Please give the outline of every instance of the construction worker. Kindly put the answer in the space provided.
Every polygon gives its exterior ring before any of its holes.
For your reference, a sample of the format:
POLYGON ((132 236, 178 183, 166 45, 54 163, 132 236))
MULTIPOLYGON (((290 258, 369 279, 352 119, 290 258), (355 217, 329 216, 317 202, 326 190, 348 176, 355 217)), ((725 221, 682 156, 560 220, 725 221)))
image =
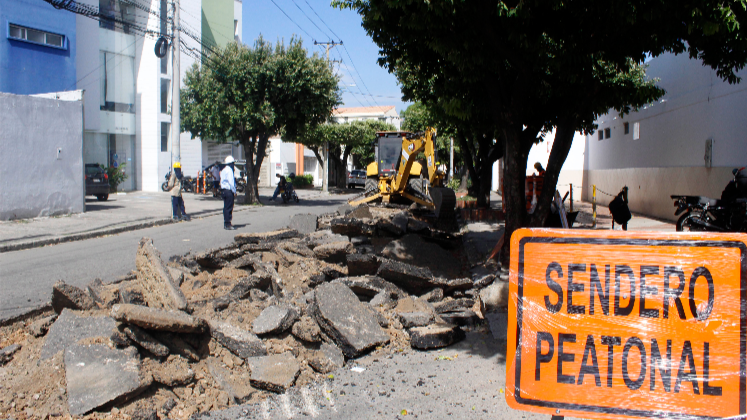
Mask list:
POLYGON ((172 216, 173 220, 190 220, 190 217, 186 214, 185 207, 181 192, 182 192, 182 183, 183 175, 181 171, 181 166, 180 162, 174 162, 172 172, 167 185, 167 189, 171 190, 172 208, 172 216))
POLYGON ((224 229, 229 230, 233 230, 237 229, 232 224, 232 213, 234 205, 234 201, 236 196, 236 187, 234 173, 234 158, 230 155, 225 158, 225 166, 220 172, 220 181, 221 195, 224 202, 223 214, 224 216, 224 229))

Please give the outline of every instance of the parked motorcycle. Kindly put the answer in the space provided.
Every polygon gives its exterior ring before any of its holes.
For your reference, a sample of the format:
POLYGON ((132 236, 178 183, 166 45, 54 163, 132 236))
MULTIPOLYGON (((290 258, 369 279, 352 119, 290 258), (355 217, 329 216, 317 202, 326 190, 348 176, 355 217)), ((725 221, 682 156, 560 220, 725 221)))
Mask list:
POLYGON ((289 181, 283 189, 281 189, 280 194, 282 200, 285 205, 289 202, 294 201, 297 203, 299 202, 299 199, 292 184, 289 181))
POLYGON ((161 187, 162 189, 162 191, 169 191, 168 186, 168 182, 171 175, 171 168, 168 169, 170 170, 166 173, 165 177, 166 181, 162 183, 161 187))
POLYGON ((722 194, 721 200, 702 196, 670 195, 673 200, 676 208, 675 216, 680 216, 676 224, 676 231, 706 231, 729 232, 747 232, 747 173, 743 173, 744 168, 732 170, 734 178, 729 183, 722 194))
MULTIPOLYGON (((182 179, 182 188, 184 192, 194 192, 195 185, 195 181, 192 177, 188 176, 184 176, 182 179)), ((168 186, 168 182, 170 178, 171 174, 171 169, 169 169, 165 176, 166 181, 161 184, 162 191, 169 191, 168 186)))

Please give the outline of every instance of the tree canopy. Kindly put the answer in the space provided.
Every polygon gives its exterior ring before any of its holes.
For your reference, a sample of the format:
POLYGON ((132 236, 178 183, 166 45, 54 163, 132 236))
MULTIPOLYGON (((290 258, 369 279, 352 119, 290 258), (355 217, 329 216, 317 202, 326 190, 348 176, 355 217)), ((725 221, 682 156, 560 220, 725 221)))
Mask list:
POLYGON ((363 17, 362 25, 380 48, 380 64, 396 74, 402 85, 405 98, 420 100, 435 105, 447 115, 461 119, 486 136, 495 128, 495 139, 505 143, 504 195, 503 203, 507 213, 506 235, 525 225, 542 226, 547 216, 560 169, 567 156, 575 131, 595 130, 594 119, 612 109, 624 113, 650 102, 664 94, 653 81, 645 79, 644 58, 668 52, 688 54, 715 69, 720 76, 731 83, 739 80, 735 73, 747 62, 747 39, 742 24, 747 16, 744 0, 723 1, 631 0, 612 2, 585 0, 569 2, 532 0, 526 1, 475 0, 460 2, 445 0, 336 0, 338 6, 355 10, 363 17), (529 149, 553 128, 555 136, 543 188, 534 214, 527 216, 524 193, 524 179, 529 149))
POLYGON ((327 121, 332 111, 340 102, 340 92, 337 85, 338 81, 327 61, 317 54, 309 56, 300 39, 292 39, 287 47, 279 42, 274 48, 260 36, 252 48, 232 42, 222 49, 217 49, 203 60, 202 67, 195 64, 188 70, 181 94, 182 101, 181 112, 182 130, 190 132, 193 138, 199 137, 220 142, 239 141, 244 147, 247 164, 248 185, 246 202, 258 202, 257 182, 269 139, 282 131, 284 139, 292 140, 304 135, 304 131, 327 121))
POLYGON ((358 153, 367 156, 369 148, 372 157, 373 153, 372 143, 376 138, 376 132, 394 130, 393 126, 377 120, 365 120, 363 121, 354 121, 343 123, 338 123, 331 121, 327 124, 313 126, 308 129, 300 136, 296 138, 295 142, 300 143, 313 151, 320 165, 324 166, 323 149, 324 144, 328 141, 330 149, 330 159, 338 168, 337 186, 345 185, 346 181, 346 163, 350 155, 358 153))

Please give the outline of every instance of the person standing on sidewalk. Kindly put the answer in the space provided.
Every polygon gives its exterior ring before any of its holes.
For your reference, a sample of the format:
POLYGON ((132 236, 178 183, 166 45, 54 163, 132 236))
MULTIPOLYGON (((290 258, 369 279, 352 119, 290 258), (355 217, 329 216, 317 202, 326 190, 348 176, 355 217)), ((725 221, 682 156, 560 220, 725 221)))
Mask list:
POLYGON ((186 213, 184 202, 182 196, 182 183, 183 175, 181 171, 181 166, 180 162, 175 162, 173 165, 173 170, 168 182, 167 187, 171 192, 172 206, 172 216, 173 220, 190 220, 190 217, 186 213))
POLYGON ((213 196, 216 197, 220 195, 220 162, 216 161, 210 170, 211 177, 213 178, 213 186, 214 192, 213 196))
POLYGON ((229 230, 233 230, 237 229, 232 224, 232 213, 234 205, 234 201, 236 196, 236 187, 234 173, 234 158, 230 155, 225 158, 225 166, 220 172, 220 181, 221 193, 224 203, 223 213, 224 217, 224 229, 229 230))

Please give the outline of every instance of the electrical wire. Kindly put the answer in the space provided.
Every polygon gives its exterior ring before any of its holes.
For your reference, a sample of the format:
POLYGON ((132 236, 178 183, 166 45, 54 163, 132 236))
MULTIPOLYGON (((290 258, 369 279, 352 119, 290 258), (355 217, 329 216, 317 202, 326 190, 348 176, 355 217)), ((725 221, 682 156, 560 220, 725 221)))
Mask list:
POLYGON ((128 45, 117 52, 116 55, 106 61, 79 79, 72 85, 67 89, 69 90, 74 88, 81 82, 89 76, 98 70, 117 55, 122 55, 122 51, 123 52, 131 47, 144 38, 145 37, 141 35, 139 39, 136 37, 134 41, 128 45))
MULTIPOLYGON (((368 93, 371 94, 370 90, 365 83, 360 73, 355 65, 353 60, 345 45, 343 43, 342 45, 344 50, 351 62, 351 64, 358 75, 363 85, 368 93)), ((372 98, 374 102, 377 106, 380 106, 374 98, 372 98)))
POLYGON ((295 0, 291 0, 294 4, 309 21, 328 38, 331 39, 326 32, 317 25, 304 11, 298 4, 295 0))
POLYGON ((311 35, 304 29, 294 20, 274 1, 276 0, 270 0, 281 12, 303 32, 310 38, 313 40, 315 38, 311 35))
POLYGON ((332 30, 314 9, 309 3, 307 0, 304 0, 305 2, 312 11, 328 30, 338 39, 342 42, 340 37, 332 30))

